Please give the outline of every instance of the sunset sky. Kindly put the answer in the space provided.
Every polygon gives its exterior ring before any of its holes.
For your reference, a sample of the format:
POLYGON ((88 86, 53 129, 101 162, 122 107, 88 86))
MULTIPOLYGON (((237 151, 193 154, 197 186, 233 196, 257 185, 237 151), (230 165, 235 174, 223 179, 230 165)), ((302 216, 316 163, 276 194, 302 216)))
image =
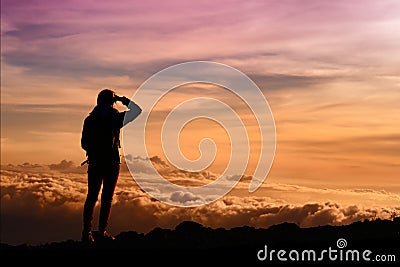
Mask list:
MULTIPOLYGON (((129 230, 146 232, 157 226, 171 228, 184 220, 194 220, 210 227, 232 227, 246 225, 264 227, 288 221, 305 227, 328 224, 339 225, 373 217, 389 218, 393 212, 400 213, 400 2, 395 0, 283 1, 107 1, 1 0, 1 242, 16 244, 27 242, 35 243, 80 238, 82 209, 86 191, 86 167, 78 167, 86 155, 79 145, 83 120, 95 105, 97 94, 102 88, 112 88, 120 95, 132 97, 140 86, 154 74, 176 64, 193 61, 212 61, 230 66, 249 76, 264 94, 273 115, 276 129, 276 150, 272 167, 262 186, 252 194, 248 192, 248 183, 258 163, 259 141, 256 122, 244 105, 231 93, 218 86, 195 84, 181 86, 167 94, 154 109, 148 125, 148 149, 153 163, 166 179, 182 185, 207 184, 224 169, 229 160, 229 136, 221 126, 210 120, 198 119, 184 126, 179 142, 183 153, 191 161, 199 157, 198 143, 204 138, 212 138, 218 148, 214 164, 202 172, 192 173, 173 168, 166 160, 162 148, 160 126, 168 113, 181 102, 196 97, 217 98, 237 110, 245 125, 251 147, 251 151, 245 176, 229 195, 210 204, 191 208, 177 208, 153 199, 139 188, 132 177, 144 177, 148 171, 143 163, 145 155, 130 153, 123 159, 135 171, 130 174, 124 164, 117 188, 111 219, 111 233, 129 230)), ((174 195, 176 201, 187 201, 188 195, 174 195)), ((147 107, 149 103, 138 102, 140 106, 147 107)))

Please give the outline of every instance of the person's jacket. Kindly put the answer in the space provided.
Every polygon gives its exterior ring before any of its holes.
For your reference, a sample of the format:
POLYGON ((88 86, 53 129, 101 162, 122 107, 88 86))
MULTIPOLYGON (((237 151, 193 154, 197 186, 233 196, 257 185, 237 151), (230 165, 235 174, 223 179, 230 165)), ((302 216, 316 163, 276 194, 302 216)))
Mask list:
POLYGON ((99 162, 97 163, 113 162, 120 163, 120 157, 119 153, 120 143, 120 129, 128 123, 134 120, 143 110, 135 103, 126 98, 122 102, 129 109, 121 112, 109 105, 101 104, 96 105, 89 115, 85 118, 81 138, 81 146, 86 152, 89 164, 99 162))

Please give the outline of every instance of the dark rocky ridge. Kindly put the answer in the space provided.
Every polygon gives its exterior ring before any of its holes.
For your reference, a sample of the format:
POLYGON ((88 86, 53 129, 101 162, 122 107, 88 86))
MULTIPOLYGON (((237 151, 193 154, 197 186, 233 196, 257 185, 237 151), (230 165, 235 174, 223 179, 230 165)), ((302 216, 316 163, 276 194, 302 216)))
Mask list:
MULTIPOLYGON (((49 263, 60 260, 65 263, 88 263, 93 262, 105 263, 109 261, 114 264, 120 261, 128 265, 137 265, 139 261, 146 262, 146 264, 163 263, 193 265, 190 263, 217 263, 234 263, 245 262, 246 266, 271 264, 271 260, 261 261, 257 258, 257 252, 267 245, 268 251, 275 250, 274 266, 284 264, 276 259, 277 250, 314 250, 318 252, 329 248, 338 249, 336 241, 341 238, 346 239, 347 245, 343 250, 372 250, 373 254, 395 255, 396 262, 387 262, 383 264, 393 266, 400 261, 400 217, 393 220, 379 220, 359 222, 343 226, 322 226, 310 228, 300 228, 296 224, 288 223, 279 224, 266 229, 262 229, 245 226, 229 229, 212 229, 191 221, 183 222, 173 230, 157 228, 146 234, 142 234, 132 231, 118 233, 114 241, 102 241, 90 246, 82 244, 80 241, 70 240, 48 243, 35 246, 24 245, 12 246, 5 244, 1 244, 1 259, 9 258, 14 263, 28 259, 32 262, 37 260, 39 264, 49 263)), ((342 263, 348 266, 349 262, 339 261, 332 261, 325 258, 322 263, 336 265, 342 263)), ((374 262, 358 261, 361 265, 370 264, 374 262)), ((301 263, 290 261, 290 265, 301 263)), ((308 265, 316 262, 307 261, 308 265)), ((357 264, 353 260, 350 265, 357 264)))

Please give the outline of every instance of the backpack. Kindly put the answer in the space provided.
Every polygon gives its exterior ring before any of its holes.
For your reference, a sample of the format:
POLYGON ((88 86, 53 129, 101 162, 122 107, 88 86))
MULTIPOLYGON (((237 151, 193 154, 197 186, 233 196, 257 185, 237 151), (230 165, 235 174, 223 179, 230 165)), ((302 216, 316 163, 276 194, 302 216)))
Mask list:
POLYGON ((119 148, 119 130, 114 128, 113 118, 111 113, 106 116, 95 115, 94 113, 90 113, 85 119, 83 125, 81 139, 81 145, 82 149, 86 151, 87 158, 107 158, 111 157, 114 150, 119 148))

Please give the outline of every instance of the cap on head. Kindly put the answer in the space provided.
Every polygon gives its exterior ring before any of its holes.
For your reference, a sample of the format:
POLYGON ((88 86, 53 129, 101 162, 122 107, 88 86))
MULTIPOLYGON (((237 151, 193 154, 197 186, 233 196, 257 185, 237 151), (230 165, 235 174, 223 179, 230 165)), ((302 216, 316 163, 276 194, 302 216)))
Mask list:
POLYGON ((97 100, 97 104, 102 104, 111 105, 115 102, 114 98, 115 96, 115 92, 109 89, 103 89, 98 95, 97 100))

